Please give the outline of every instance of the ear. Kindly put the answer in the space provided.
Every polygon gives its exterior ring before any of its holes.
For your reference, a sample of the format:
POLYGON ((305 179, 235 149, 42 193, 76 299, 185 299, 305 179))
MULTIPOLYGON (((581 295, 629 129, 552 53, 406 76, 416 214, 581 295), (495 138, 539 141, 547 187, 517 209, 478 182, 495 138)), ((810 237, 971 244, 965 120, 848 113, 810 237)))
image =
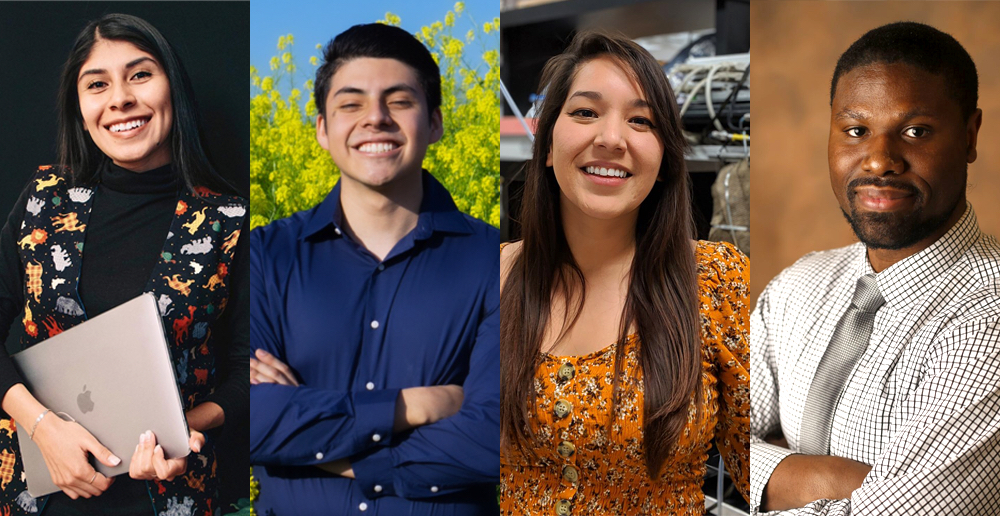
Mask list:
POLYGON ((548 167, 552 167, 553 165, 552 152, 552 147, 551 144, 547 153, 546 162, 546 166, 548 167))
POLYGON ((318 115, 316 125, 316 137, 319 144, 323 149, 329 152, 329 145, 327 137, 327 131, 325 123, 325 117, 322 115, 318 115))
POLYGON ((440 108, 436 108, 431 114, 430 119, 430 128, 431 128, 429 144, 435 143, 441 139, 443 135, 443 117, 440 108))
POLYGON ((977 158, 977 152, 976 148, 977 144, 978 134, 982 121, 982 109, 977 109, 969 119, 967 125, 967 139, 968 143, 967 148, 967 163, 973 163, 977 158))

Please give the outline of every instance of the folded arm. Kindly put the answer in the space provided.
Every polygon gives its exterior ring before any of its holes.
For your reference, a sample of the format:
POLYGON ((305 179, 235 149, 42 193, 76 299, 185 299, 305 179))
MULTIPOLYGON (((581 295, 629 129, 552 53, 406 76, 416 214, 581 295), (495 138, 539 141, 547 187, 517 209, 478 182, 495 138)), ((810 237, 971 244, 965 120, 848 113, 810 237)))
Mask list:
POLYGON ((500 420, 499 391, 500 387, 499 310, 499 265, 494 263, 489 289, 477 332, 476 340, 470 359, 469 372, 462 386, 465 395, 461 410, 455 415, 432 424, 420 427, 391 447, 378 449, 352 457, 353 471, 365 495, 374 498, 382 496, 398 496, 410 499, 431 498, 455 492, 474 485, 500 483, 500 420))
MULTIPOLYGON (((830 497, 813 501, 800 508, 766 514, 789 516, 831 516, 899 514, 922 514, 929 510, 944 514, 1000 514, 1000 490, 995 480, 1000 474, 1000 345, 1000 319, 975 321, 951 331, 932 352, 927 370, 920 384, 903 402, 902 411, 911 415, 895 434, 860 486, 848 496, 830 497)), ((789 477, 778 476, 780 466, 773 471, 771 482, 790 482, 789 477)))

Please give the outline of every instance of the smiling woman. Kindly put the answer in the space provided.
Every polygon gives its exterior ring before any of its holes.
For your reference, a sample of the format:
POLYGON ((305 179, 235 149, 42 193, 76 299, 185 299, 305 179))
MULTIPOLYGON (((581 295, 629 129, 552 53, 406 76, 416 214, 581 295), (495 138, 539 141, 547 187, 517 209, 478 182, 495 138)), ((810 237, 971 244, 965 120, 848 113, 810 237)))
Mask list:
MULTIPOLYGON (((155 296, 190 434, 188 455, 167 456, 151 430, 137 437, 135 449, 107 449, 83 425, 60 418, 31 392, 32 378, 22 378, 6 352, 0 353, 1 426, 26 432, 38 446, 53 482, 61 492, 37 498, 27 491, 15 432, 0 433, 0 456, 5 457, 0 492, 0 513, 61 515, 92 514, 215 514, 219 506, 216 444, 222 423, 247 412, 248 351, 228 338, 242 312, 233 286, 241 275, 235 255, 247 205, 219 175, 203 149, 190 81, 175 51, 158 30, 142 18, 124 14, 107 14, 82 28, 62 69, 59 93, 58 165, 42 165, 22 192, 0 235, 0 337, 5 337, 21 311, 19 349, 27 348, 145 293, 155 296), (90 455, 106 466, 123 466, 109 479, 88 462, 90 455)), ((142 363, 115 363, 106 374, 115 375, 119 368, 146 369, 142 363)))
POLYGON ((645 49, 622 37, 586 32, 577 35, 567 50, 546 63, 538 91, 546 91, 539 112, 531 161, 527 165, 521 221, 523 240, 504 247, 501 257, 502 418, 502 469, 500 503, 503 514, 705 514, 701 485, 709 447, 714 439, 742 493, 748 485, 748 429, 745 256, 729 244, 695 241, 678 106, 661 68, 645 49))

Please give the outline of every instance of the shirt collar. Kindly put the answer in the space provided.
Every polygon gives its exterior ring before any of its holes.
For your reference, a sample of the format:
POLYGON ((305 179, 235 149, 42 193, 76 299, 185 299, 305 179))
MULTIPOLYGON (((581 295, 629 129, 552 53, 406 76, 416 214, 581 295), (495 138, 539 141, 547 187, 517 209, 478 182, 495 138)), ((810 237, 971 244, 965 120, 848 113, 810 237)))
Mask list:
MULTIPOLYGON (((444 186, 424 169, 422 175, 423 196, 417 225, 411 234, 415 240, 427 239, 436 232, 467 234, 473 233, 473 229, 465 217, 457 208, 450 194, 444 186)), ((341 184, 339 180, 321 204, 312 212, 299 239, 305 239, 332 227, 331 237, 342 237, 343 215, 340 200, 341 184)))
MULTIPOLYGON (((902 305, 920 298, 935 285, 934 279, 940 276, 961 258, 981 236, 976 216, 971 204, 967 203, 965 212, 956 224, 940 238, 925 249, 894 264, 876 275, 878 286, 888 305, 902 305)), ((861 251, 856 270, 858 276, 874 273, 867 256, 866 248, 860 245, 861 251)))

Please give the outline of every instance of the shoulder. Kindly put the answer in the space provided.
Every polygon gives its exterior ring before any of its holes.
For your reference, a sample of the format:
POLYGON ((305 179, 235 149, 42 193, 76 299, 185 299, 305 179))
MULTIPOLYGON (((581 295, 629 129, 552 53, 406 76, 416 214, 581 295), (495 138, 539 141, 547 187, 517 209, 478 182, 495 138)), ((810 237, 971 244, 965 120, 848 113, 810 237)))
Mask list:
POLYGON ((729 279, 745 279, 749 258, 734 245, 728 242, 720 242, 699 240, 695 244, 695 251, 698 274, 700 279, 714 276, 722 280, 729 279))
POLYGON ((857 267, 865 252, 865 246, 859 242, 851 245, 831 250, 817 251, 806 254, 769 281, 763 293, 772 296, 779 296, 785 293, 806 289, 816 291, 827 291, 829 286, 835 283, 841 278, 850 273, 857 267))

